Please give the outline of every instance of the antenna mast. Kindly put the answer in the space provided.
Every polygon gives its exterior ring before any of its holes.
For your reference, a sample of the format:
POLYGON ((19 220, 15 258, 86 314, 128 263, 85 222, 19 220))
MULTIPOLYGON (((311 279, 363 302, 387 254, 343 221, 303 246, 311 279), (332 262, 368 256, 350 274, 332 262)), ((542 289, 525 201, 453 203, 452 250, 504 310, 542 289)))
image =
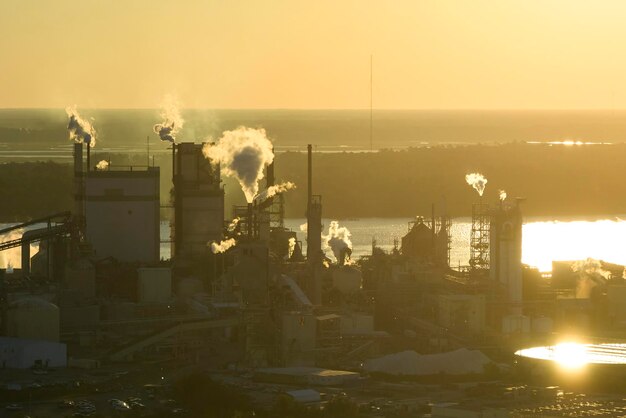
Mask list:
POLYGON ((370 151, 373 151, 373 55, 370 55, 370 151))

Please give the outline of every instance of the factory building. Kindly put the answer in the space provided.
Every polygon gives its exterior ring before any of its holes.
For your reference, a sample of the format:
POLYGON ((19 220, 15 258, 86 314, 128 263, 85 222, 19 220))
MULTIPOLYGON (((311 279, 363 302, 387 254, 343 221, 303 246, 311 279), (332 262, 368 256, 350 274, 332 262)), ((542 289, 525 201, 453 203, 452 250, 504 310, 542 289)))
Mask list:
POLYGON ((482 334, 485 330, 485 296, 480 294, 476 295, 460 294, 439 295, 438 317, 440 326, 452 329, 455 332, 460 332, 474 334, 482 334))
POLYGON ((173 144, 174 219, 172 226, 172 254, 179 260, 196 260, 208 254, 207 249, 207 243, 214 241, 220 242, 224 226, 224 191, 221 185, 220 171, 219 166, 213 165, 202 153, 203 144, 187 143, 173 144))
POLYGON ((491 217, 490 238, 490 257, 489 276, 491 281, 497 291, 502 290, 505 300, 508 304, 508 314, 516 316, 521 315, 523 299, 522 291, 523 287, 522 272, 522 227, 523 221, 518 199, 512 206, 501 204, 494 212, 491 217))
POLYGON ((108 170, 86 171, 84 184, 85 236, 92 245, 95 257, 99 259, 112 257, 120 261, 150 263, 159 262, 160 241, 159 220, 160 198, 159 188, 160 172, 158 167, 124 167, 119 169, 109 166, 108 170))

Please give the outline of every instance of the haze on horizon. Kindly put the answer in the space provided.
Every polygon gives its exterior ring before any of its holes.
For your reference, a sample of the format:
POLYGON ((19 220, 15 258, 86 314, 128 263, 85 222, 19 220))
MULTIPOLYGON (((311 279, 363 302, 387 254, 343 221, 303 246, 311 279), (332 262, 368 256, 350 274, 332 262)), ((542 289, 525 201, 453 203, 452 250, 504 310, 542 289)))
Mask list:
POLYGON ((305 2, 300 0, 252 1, 230 1, 190 0, 182 2, 158 0, 133 0, 125 2, 62 0, 3 0, 0 4, 0 108, 31 108, 64 107, 69 103, 88 108, 156 108, 165 94, 175 94, 185 108, 369 108, 370 54, 374 57, 374 107, 380 109, 603 109, 626 108, 626 88, 622 74, 626 73, 626 57, 621 51, 626 38, 626 2, 615 0, 592 2, 584 0, 503 1, 481 0, 394 1, 388 2, 366 0, 305 2))

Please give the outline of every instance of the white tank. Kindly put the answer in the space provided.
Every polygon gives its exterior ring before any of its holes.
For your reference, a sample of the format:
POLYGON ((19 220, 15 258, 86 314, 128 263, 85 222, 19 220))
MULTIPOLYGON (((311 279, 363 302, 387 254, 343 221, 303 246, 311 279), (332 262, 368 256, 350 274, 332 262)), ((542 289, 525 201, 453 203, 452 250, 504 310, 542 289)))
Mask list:
POLYGON ((7 312, 7 335, 11 337, 40 340, 52 341, 59 342, 60 318, 59 308, 55 305, 45 300, 35 297, 27 297, 15 301, 9 304, 7 312))

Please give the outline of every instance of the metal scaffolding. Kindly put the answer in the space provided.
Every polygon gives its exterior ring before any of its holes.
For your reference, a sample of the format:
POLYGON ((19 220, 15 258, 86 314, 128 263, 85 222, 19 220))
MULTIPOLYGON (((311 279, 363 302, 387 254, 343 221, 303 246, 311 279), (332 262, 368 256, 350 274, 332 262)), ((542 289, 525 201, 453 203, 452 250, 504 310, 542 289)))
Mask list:
POLYGON ((472 226, 470 242, 470 258, 469 263, 472 270, 485 270, 489 269, 490 261, 490 251, 489 247, 490 239, 490 226, 489 205, 481 202, 472 205, 472 226))

